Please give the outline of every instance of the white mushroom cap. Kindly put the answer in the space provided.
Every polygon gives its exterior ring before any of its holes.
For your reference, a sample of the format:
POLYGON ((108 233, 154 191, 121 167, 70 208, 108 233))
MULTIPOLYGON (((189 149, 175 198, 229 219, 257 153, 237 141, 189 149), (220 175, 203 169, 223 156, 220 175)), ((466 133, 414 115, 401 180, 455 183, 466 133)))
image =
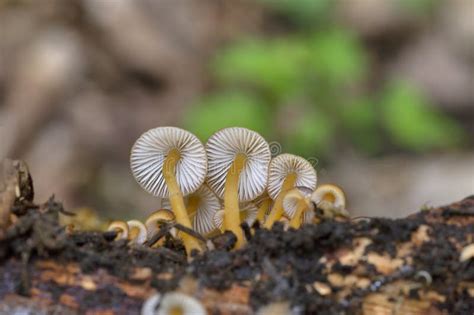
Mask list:
POLYGON ((114 221, 110 223, 107 229, 107 231, 115 231, 118 233, 116 239, 127 239, 129 234, 129 227, 127 223, 123 221, 114 221))
POLYGON ((252 200, 263 193, 267 185, 268 166, 271 158, 270 147, 263 137, 256 132, 245 128, 235 127, 220 130, 210 137, 206 145, 206 149, 209 165, 207 182, 212 190, 213 190, 221 200, 224 196, 225 183, 227 174, 237 154, 242 153, 246 155, 247 159, 246 163, 240 175, 238 191, 239 201, 243 202, 252 200))
POLYGON ((204 147, 197 137, 189 132, 179 128, 173 127, 160 127, 150 130, 141 135, 132 148, 130 159, 132 172, 137 182, 148 192, 158 197, 165 198, 169 197, 169 191, 162 172, 164 162, 169 152, 173 149, 177 149, 181 155, 180 159, 176 165, 176 179, 183 195, 189 194, 195 191, 201 186, 205 179, 207 171, 207 159, 204 147))
MULTIPOLYGON (((158 231, 159 227, 158 219, 159 220, 160 220, 170 223, 175 221, 175 216, 173 212, 167 209, 161 209, 154 212, 146 218, 145 225, 147 229, 148 233, 148 238, 150 238, 158 231)), ((170 230, 170 231, 174 238, 176 236, 176 232, 174 228, 170 230)), ((161 199, 164 200, 166 199, 161 199)))
POLYGON ((320 186, 312 193, 311 200, 319 207, 324 210, 329 209, 344 210, 346 205, 346 200, 344 192, 338 187, 334 185, 330 184, 326 184, 320 186), (331 200, 326 200, 326 195, 329 195, 331 200))
POLYGON ((303 223, 311 223, 314 217, 315 217, 314 208, 313 204, 310 201, 312 190, 306 187, 298 187, 288 192, 283 200, 283 206, 285 215, 290 218, 293 218, 295 214, 297 209, 298 203, 303 197, 308 205, 309 210, 304 212, 303 217, 303 223))
POLYGON ((272 199, 276 199, 280 192, 283 184, 287 176, 292 173, 296 174, 295 187, 306 187, 312 190, 316 189, 317 179, 316 171, 313 167, 310 162, 303 158, 292 154, 282 154, 272 159, 269 167, 268 180, 268 194, 272 199))
POLYGON ((174 292, 165 294, 162 298, 160 294, 156 294, 147 299, 143 305, 141 311, 141 315, 171 315, 175 314, 190 315, 206 315, 207 313, 203 305, 196 299, 188 295, 182 293, 174 292))
MULTIPOLYGON (((215 227, 213 222, 214 214, 222 208, 220 201, 216 195, 210 189, 207 185, 202 185, 197 191, 185 197, 184 200, 185 206, 188 207, 190 198, 193 196, 199 198, 196 213, 189 213, 191 219, 193 224, 193 229, 197 232, 201 234, 205 235, 213 231, 215 227)), ((169 209, 170 207, 169 199, 163 199, 162 202, 163 207, 169 209)))
MULTIPOLYGON (((248 202, 246 203, 242 203, 239 205, 241 218, 251 227, 254 223, 256 219, 258 211, 258 207, 252 202, 248 202)), ((212 222, 213 222, 213 228, 216 229, 222 229, 225 211, 223 210, 219 210, 214 214, 212 222)))
POLYGON ((143 223, 137 220, 128 220, 127 223, 129 231, 129 235, 131 243, 140 244, 142 244, 146 242, 148 234, 147 229, 143 223), (137 232, 136 234, 132 233, 136 228, 137 232))

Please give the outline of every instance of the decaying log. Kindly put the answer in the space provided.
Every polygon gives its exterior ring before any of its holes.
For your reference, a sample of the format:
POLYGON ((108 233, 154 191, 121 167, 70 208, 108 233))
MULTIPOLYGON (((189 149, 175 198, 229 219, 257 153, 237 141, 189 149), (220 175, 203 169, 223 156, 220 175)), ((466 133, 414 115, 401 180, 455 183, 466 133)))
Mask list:
MULTIPOLYGON (((181 245, 169 238, 165 240, 165 247, 155 248, 128 245, 123 241, 114 241, 110 234, 99 232, 69 232, 58 224, 58 213, 63 211, 61 205, 52 199, 42 205, 34 205, 27 201, 11 203, 11 213, 17 217, 12 224, 0 236, 0 314, 13 314, 17 312, 36 314, 139 314, 144 301, 154 294, 178 291, 194 297, 202 303, 210 314, 252 314, 272 303, 284 302, 274 307, 285 313, 330 314, 472 314, 474 308, 474 196, 448 206, 423 210, 403 219, 394 220, 377 218, 346 221, 329 221, 295 230, 286 231, 278 224, 271 232, 254 226, 253 235, 244 249, 230 253, 226 248, 233 235, 225 234, 214 239, 215 249, 198 256, 188 263, 181 245)), ((265 314, 275 314, 274 309, 265 314)))

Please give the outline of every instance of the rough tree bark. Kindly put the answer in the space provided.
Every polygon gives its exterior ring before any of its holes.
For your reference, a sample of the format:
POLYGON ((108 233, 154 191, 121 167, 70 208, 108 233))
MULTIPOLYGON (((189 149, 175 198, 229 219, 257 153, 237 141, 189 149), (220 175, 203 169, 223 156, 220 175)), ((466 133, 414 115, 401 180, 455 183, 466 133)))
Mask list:
MULTIPOLYGON (((474 308, 474 196, 444 207, 423 210, 401 220, 375 219, 354 220, 349 222, 325 222, 320 225, 286 232, 280 227, 270 231, 257 230, 249 243, 249 248, 237 253, 229 253, 223 244, 232 239, 228 233, 213 240, 216 248, 188 263, 184 257, 182 247, 169 240, 166 248, 131 247, 126 244, 111 240, 111 236, 103 233, 79 232, 70 234, 58 225, 57 216, 62 210, 61 205, 51 200, 42 205, 34 205, 26 198, 16 195, 13 203, 5 188, 0 194, 14 216, 13 223, 2 231, 0 239, 0 314, 100 314, 138 314, 145 299, 158 292, 179 291, 197 297, 211 314, 251 314, 273 301, 283 301, 294 307, 305 305, 302 309, 308 315, 315 312, 311 305, 318 305, 319 313, 366 314, 471 314, 474 308), (233 276, 213 275, 227 266, 233 276), (318 243, 322 251, 306 260, 305 251, 319 252, 318 243), (303 284, 305 276, 300 277, 301 270, 307 270, 309 280, 303 284), (296 260, 303 256, 301 261, 288 263, 283 256, 296 260), (282 243, 288 244, 282 247, 287 256, 277 250, 282 243), (248 260, 248 256, 258 256, 261 250, 263 257, 248 260), (247 261, 258 261, 259 265, 246 264, 247 261), (281 295, 274 293, 281 284, 281 295), (314 265, 305 268, 306 262, 314 265)), ((22 192, 33 192, 23 187, 22 192)))

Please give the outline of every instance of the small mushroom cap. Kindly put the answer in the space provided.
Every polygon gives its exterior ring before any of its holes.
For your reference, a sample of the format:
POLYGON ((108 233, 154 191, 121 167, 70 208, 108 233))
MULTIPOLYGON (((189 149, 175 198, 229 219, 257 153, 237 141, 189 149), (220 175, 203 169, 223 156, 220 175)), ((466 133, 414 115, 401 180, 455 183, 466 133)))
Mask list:
POLYGON ((127 223, 129 231, 129 237, 131 242, 137 244, 142 244, 146 242, 148 233, 147 229, 143 223, 137 220, 128 220, 127 223))
POLYGON ((147 229, 148 233, 148 238, 150 238, 159 228, 159 221, 163 221, 169 223, 174 222, 175 220, 175 216, 173 212, 167 209, 161 209, 154 212, 149 216, 147 218, 145 222, 145 225, 147 229))
POLYGON ((303 158, 292 154, 281 154, 274 158, 270 163, 268 177, 268 194, 272 199, 276 199, 280 192, 283 184, 287 176, 292 173, 296 174, 295 186, 300 187, 306 187, 312 190, 316 189, 317 179, 316 171, 313 167, 310 162, 303 158))
POLYGON ((220 130, 210 137, 206 145, 209 166, 207 182, 211 188, 221 200, 224 196, 225 183, 228 172, 237 154, 241 153, 246 155, 247 159, 239 179, 238 195, 241 202, 250 201, 254 199, 263 193, 267 185, 268 166, 271 158, 271 154, 269 146, 263 137, 256 132, 245 128, 235 127, 220 130))
POLYGON ((189 132, 179 128, 173 127, 159 127, 147 131, 136 141, 131 151, 130 159, 132 172, 137 182, 148 192, 156 196, 163 198, 169 198, 169 191, 162 172, 164 162, 169 152, 173 149, 177 149, 181 155, 179 160, 176 165, 176 179, 183 195, 187 195, 195 191, 201 186, 205 179, 207 171, 207 159, 205 150, 203 145, 196 136, 189 132))
MULTIPOLYGON (((193 196, 198 198, 198 205, 195 213, 189 213, 192 220, 194 230, 199 233, 205 235, 211 232, 215 229, 213 221, 214 214, 221 209, 221 204, 219 199, 214 193, 207 185, 203 185, 195 192, 185 197, 184 200, 185 206, 188 207, 190 198, 193 196)), ((163 199, 162 203, 165 208, 170 207, 169 199, 163 199)))
POLYGON ((129 234, 129 227, 127 223, 123 221, 112 221, 109 225, 107 229, 107 231, 117 231, 118 233, 116 240, 117 239, 127 239, 129 234))
MULTIPOLYGON (((181 314, 184 315, 206 315, 207 313, 202 303, 193 297, 182 293, 175 292, 171 292, 164 295, 160 302, 158 299, 159 304, 157 312, 152 314, 163 315, 181 314)), ((156 304, 155 307, 156 310, 156 304)))
POLYGON ((337 210, 341 210, 345 209, 346 204, 346 200, 345 195, 341 188, 340 188, 335 185, 329 184, 319 186, 311 195, 311 200, 319 207, 324 210, 328 208, 336 209, 337 210))
POLYGON ((284 196, 283 202, 284 214, 289 218, 293 218, 295 214, 297 209, 298 203, 301 199, 304 199, 308 206, 309 210, 304 212, 303 217, 303 223, 311 223, 315 215, 314 212, 314 207, 310 200, 312 190, 306 187, 298 187, 291 190, 284 196))

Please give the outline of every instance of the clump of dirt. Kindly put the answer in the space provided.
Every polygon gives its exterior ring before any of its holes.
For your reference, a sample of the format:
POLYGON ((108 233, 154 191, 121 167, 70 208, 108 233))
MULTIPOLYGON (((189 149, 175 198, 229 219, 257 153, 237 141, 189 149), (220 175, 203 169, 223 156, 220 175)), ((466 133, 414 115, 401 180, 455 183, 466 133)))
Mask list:
MULTIPOLYGON (((162 293, 178 287, 180 280, 187 275, 193 276, 202 287, 220 290, 228 289, 234 284, 251 287, 250 304, 254 310, 273 301, 288 300, 294 308, 308 314, 318 312, 318 314, 352 313, 359 308, 363 297, 382 288, 385 284, 401 279, 413 279, 419 270, 428 273, 432 279, 428 287, 447 298, 439 306, 450 314, 461 313, 465 310, 474 308, 473 301, 467 291, 458 291, 460 282, 474 280, 474 260, 459 262, 459 250, 469 243, 468 235, 474 237, 474 224, 460 225, 433 222, 440 216, 463 216, 471 218, 474 208, 474 196, 457 204, 431 211, 424 211, 404 219, 391 219, 377 218, 355 221, 325 221, 317 225, 306 225, 299 229, 285 231, 282 225, 277 224, 270 230, 263 229, 256 225, 248 236, 248 245, 239 250, 229 251, 236 237, 228 232, 213 239, 215 249, 196 256, 190 263, 180 242, 167 237, 163 247, 130 246, 124 241, 113 241, 115 234, 108 232, 78 232, 68 233, 58 222, 58 214, 64 211, 62 205, 53 199, 42 205, 23 205, 14 210, 19 214, 17 223, 9 228, 0 243, 0 264, 7 264, 10 259, 21 259, 26 269, 15 271, 22 275, 15 288, 6 288, 0 284, 0 296, 10 292, 23 293, 28 291, 28 269, 36 259, 52 258, 61 263, 77 262, 84 273, 92 273, 102 269, 124 280, 133 280, 131 276, 136 267, 148 267, 155 274, 167 273, 169 276, 159 280, 153 279, 150 285, 162 293), (356 268, 337 261, 328 268, 328 259, 335 258, 337 251, 344 248, 352 248, 354 239, 367 237, 373 242, 365 248, 365 254, 372 252, 396 258, 398 244, 409 242, 414 232, 422 225, 430 224, 429 240, 423 243, 416 252, 411 264, 406 264, 388 276, 381 273, 369 263, 361 263, 364 275, 372 281, 366 288, 353 288, 343 299, 338 294, 342 289, 332 283, 328 277, 330 272, 345 275, 352 274, 356 268), (331 293, 322 295, 314 286, 316 282, 328 287, 331 293)), ((412 290, 410 297, 418 298, 422 288, 412 290)), ((108 292, 120 299, 120 292, 108 292)))

